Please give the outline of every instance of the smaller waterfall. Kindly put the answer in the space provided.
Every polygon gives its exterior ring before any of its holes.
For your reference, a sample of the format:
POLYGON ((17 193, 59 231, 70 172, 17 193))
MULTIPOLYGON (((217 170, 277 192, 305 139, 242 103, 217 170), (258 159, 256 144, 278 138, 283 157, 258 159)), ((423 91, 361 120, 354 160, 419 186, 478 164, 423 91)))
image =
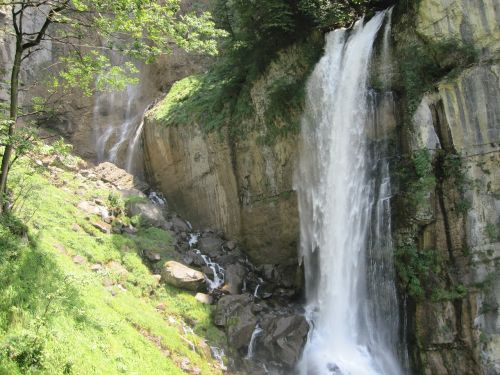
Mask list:
POLYGON ((205 279, 209 292, 211 292, 216 289, 220 287, 224 284, 225 276, 225 272, 224 268, 217 263, 213 261, 209 256, 201 254, 200 250, 196 250, 196 253, 201 256, 206 266, 210 268, 214 277, 211 279, 205 274, 205 279))
POLYGON ((245 358, 250 360, 254 357, 256 342, 257 338, 261 335, 263 331, 261 327, 257 324, 253 332, 249 343, 248 350, 247 354, 245 358))
POLYGON ((141 152, 141 136, 144 124, 144 116, 149 104, 149 102, 143 97, 141 85, 130 85, 122 92, 103 92, 96 96, 93 114, 93 125, 96 148, 97 162, 109 161, 125 169, 130 173, 138 177, 143 177, 143 170, 141 152))
POLYGON ((224 359, 225 354, 224 350, 221 348, 213 346, 210 346, 211 353, 212 357, 213 358, 218 362, 220 367, 223 371, 227 370, 227 368, 224 364, 223 357, 224 359))

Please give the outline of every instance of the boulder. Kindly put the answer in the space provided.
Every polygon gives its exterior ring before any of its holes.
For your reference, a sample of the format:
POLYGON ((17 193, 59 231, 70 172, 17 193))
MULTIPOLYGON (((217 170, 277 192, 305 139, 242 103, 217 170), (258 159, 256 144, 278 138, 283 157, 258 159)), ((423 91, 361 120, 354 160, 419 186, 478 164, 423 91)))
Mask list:
POLYGON ((253 300, 252 296, 249 294, 244 294, 240 295, 230 295, 224 296, 218 301, 217 306, 214 317, 214 323, 219 326, 226 326, 228 320, 234 313, 236 311, 242 307, 247 305, 251 305, 253 300))
POLYGON ((98 208, 95 204, 92 203, 87 201, 81 201, 77 204, 77 208, 89 214, 99 214, 100 212, 98 208))
POLYGON ((236 247, 237 246, 235 241, 227 241, 224 246, 230 251, 234 250, 236 247))
POLYGON ((200 302, 204 304, 208 304, 209 305, 213 303, 213 297, 207 294, 202 293, 198 293, 195 295, 195 299, 200 302))
POLYGON ((205 254, 206 254, 212 258, 214 258, 222 254, 222 246, 224 241, 217 237, 212 236, 208 237, 203 237, 199 239, 197 247, 205 254))
POLYGON ((205 279, 203 274, 199 271, 190 268, 178 262, 174 261, 169 261, 164 264, 161 274, 163 282, 174 286, 183 289, 194 291, 200 290, 205 284, 205 279))
POLYGON ((92 226, 93 226, 97 229, 103 233, 107 234, 111 233, 111 226, 108 224, 103 222, 97 221, 95 222, 91 222, 92 226))
POLYGON ((226 267, 225 274, 225 289, 231 294, 240 294, 241 290, 245 276, 246 271, 244 267, 240 264, 231 264, 226 267))
POLYGON ((111 261, 107 264, 107 268, 111 271, 110 272, 115 275, 115 279, 117 279, 121 282, 125 282, 128 278, 129 274, 126 268, 120 263, 116 261, 111 261))
POLYGON ((152 262, 156 262, 161 260, 161 256, 159 253, 148 250, 144 251, 144 257, 147 259, 152 262))
POLYGON ((90 271, 96 272, 100 271, 103 267, 101 264, 97 263, 93 264, 92 264, 90 268, 92 270, 90 271))
POLYGON ((269 315, 261 323, 263 331, 262 337, 260 341, 262 344, 261 348, 257 348, 263 359, 281 364, 287 368, 292 368, 297 363, 306 340, 309 328, 308 324, 303 316, 298 315, 280 316, 275 316, 269 315))
POLYGON ((129 202, 126 207, 127 211, 127 215, 131 217, 134 216, 139 215, 142 221, 145 225, 160 228, 167 229, 167 222, 163 215, 162 210, 150 202, 148 201, 146 202, 129 202))
POLYGON ((86 263, 87 261, 87 260, 84 256, 80 255, 76 255, 72 257, 72 261, 76 264, 77 264, 81 265, 86 263))
POLYGON ((183 220, 177 217, 173 217, 171 221, 171 227, 173 227, 174 231, 177 232, 186 232, 190 231, 190 228, 188 224, 183 220))
POLYGON ((248 346, 253 332, 258 322, 257 318, 253 312, 253 303, 250 295, 229 295, 227 296, 223 296, 218 302, 214 320, 215 324, 225 326, 226 333, 230 346, 236 350, 244 349, 248 346))

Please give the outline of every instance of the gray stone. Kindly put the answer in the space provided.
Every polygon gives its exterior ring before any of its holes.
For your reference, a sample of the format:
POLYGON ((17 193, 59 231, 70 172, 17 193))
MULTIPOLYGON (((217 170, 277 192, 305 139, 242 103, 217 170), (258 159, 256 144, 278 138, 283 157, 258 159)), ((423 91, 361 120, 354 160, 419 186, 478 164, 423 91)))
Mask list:
POLYGON ((203 274, 199 271, 190 268, 182 264, 175 261, 169 261, 164 264, 161 274, 163 282, 174 286, 179 288, 193 291, 197 291, 203 288, 205 283, 205 279, 203 274))
POLYGON ((156 262, 161 260, 161 256, 159 253, 148 250, 146 250, 145 252, 144 250, 144 255, 148 260, 152 262, 156 262))
POLYGON ((236 247, 236 242, 234 241, 229 241, 225 243, 225 247, 229 250, 231 251, 235 249, 236 247))
POLYGON ((252 304, 252 299, 251 295, 247 294, 241 295, 230 295, 224 296, 218 301, 216 310, 214 316, 214 323, 219 326, 226 326, 228 320, 233 314, 237 310, 243 306, 247 305, 252 304))
POLYGON ((240 294, 241 290, 246 271, 244 267, 240 264, 231 264, 226 267, 225 278, 225 289, 231 294, 240 294))
POLYGON ((213 303, 213 297, 207 294, 202 293, 198 293, 195 295, 195 299, 200 302, 204 304, 208 304, 209 305, 213 303))
POLYGON ((96 272, 100 271, 103 267, 101 264, 97 263, 96 264, 92 264, 90 268, 92 272, 93 271, 96 272))
POLYGON ((190 230, 190 229, 187 223, 183 220, 177 217, 173 217, 171 221, 171 224, 176 232, 186 232, 190 230))
POLYGON ((96 222, 91 222, 92 226, 93 226, 97 229, 103 233, 108 234, 111 232, 111 227, 109 224, 102 222, 98 221, 96 222))
POLYGON ((76 255, 72 257, 72 261, 76 264, 77 264, 81 265, 86 263, 87 261, 87 260, 84 256, 80 255, 76 255))
POLYGON ((300 356, 303 347, 305 343, 309 328, 304 316, 294 315, 288 316, 270 316, 263 320, 262 325, 263 333, 261 341, 262 345, 260 351, 266 360, 276 362, 282 364, 288 368, 293 368, 300 356))
POLYGON ((166 229, 167 227, 167 222, 163 215, 162 210, 150 202, 148 201, 146 202, 132 202, 128 203, 126 208, 128 216, 133 217, 131 216, 139 215, 142 223, 149 226, 166 229))
POLYGON ((221 248, 224 241, 217 237, 202 237, 198 242, 198 247, 203 253, 208 255, 212 258, 214 258, 222 254, 222 250, 221 248))

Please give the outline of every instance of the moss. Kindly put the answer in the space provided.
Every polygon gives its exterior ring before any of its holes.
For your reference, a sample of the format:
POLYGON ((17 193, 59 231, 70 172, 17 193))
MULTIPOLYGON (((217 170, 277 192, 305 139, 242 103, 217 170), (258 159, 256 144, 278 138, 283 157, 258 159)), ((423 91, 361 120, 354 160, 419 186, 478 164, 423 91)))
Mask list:
POLYGON ((432 249, 424 250, 419 250, 415 245, 410 243, 397 247, 395 254, 396 256, 395 263, 399 278, 403 287, 409 295, 417 300, 424 299, 430 286, 429 281, 433 275, 437 274, 440 270, 440 262, 436 251, 432 249))
POLYGON ((499 221, 495 224, 491 223, 487 223, 487 224, 484 231, 486 235, 491 242, 495 242, 500 241, 500 221, 499 221))
POLYGON ((396 174, 401 186, 401 192, 398 199, 400 208, 402 221, 408 222, 411 217, 415 216, 420 208, 428 206, 429 196, 434 190, 436 186, 436 180, 433 162, 433 158, 429 150, 423 149, 414 152, 400 160, 396 168, 396 174))
POLYGON ((432 292, 431 299, 434 302, 440 302, 458 300, 462 299, 466 297, 468 292, 467 288, 461 284, 449 289, 437 289, 432 292))

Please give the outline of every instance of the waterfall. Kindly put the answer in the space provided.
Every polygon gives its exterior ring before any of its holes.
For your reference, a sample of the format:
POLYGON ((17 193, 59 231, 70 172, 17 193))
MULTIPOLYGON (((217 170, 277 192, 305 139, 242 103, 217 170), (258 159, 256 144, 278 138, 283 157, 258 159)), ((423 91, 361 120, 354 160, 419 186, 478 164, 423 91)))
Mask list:
MULTIPOLYGON (((301 228, 301 254, 305 269, 307 302, 306 315, 311 327, 307 342, 297 369, 303 375, 339 374, 348 375, 394 375, 404 373, 397 359, 398 333, 399 329, 390 222, 390 204, 391 188, 386 143, 383 138, 385 120, 377 118, 375 107, 377 95, 368 89, 367 80, 374 41, 387 13, 380 12, 364 25, 363 20, 357 22, 352 31, 337 30, 327 34, 325 55, 317 65, 307 84, 306 110, 303 114, 299 164, 295 185, 298 192, 301 228)), ((385 39, 390 31, 386 26, 385 39)), ((381 100, 387 100, 385 93, 381 100)))
POLYGON ((93 123, 97 160, 98 162, 109 161, 116 164, 136 176, 141 177, 143 172, 142 163, 140 156, 141 144, 140 139, 142 132, 144 121, 144 115, 149 103, 141 96, 141 85, 135 85, 129 86, 122 92, 103 92, 96 96, 93 114, 93 123))

